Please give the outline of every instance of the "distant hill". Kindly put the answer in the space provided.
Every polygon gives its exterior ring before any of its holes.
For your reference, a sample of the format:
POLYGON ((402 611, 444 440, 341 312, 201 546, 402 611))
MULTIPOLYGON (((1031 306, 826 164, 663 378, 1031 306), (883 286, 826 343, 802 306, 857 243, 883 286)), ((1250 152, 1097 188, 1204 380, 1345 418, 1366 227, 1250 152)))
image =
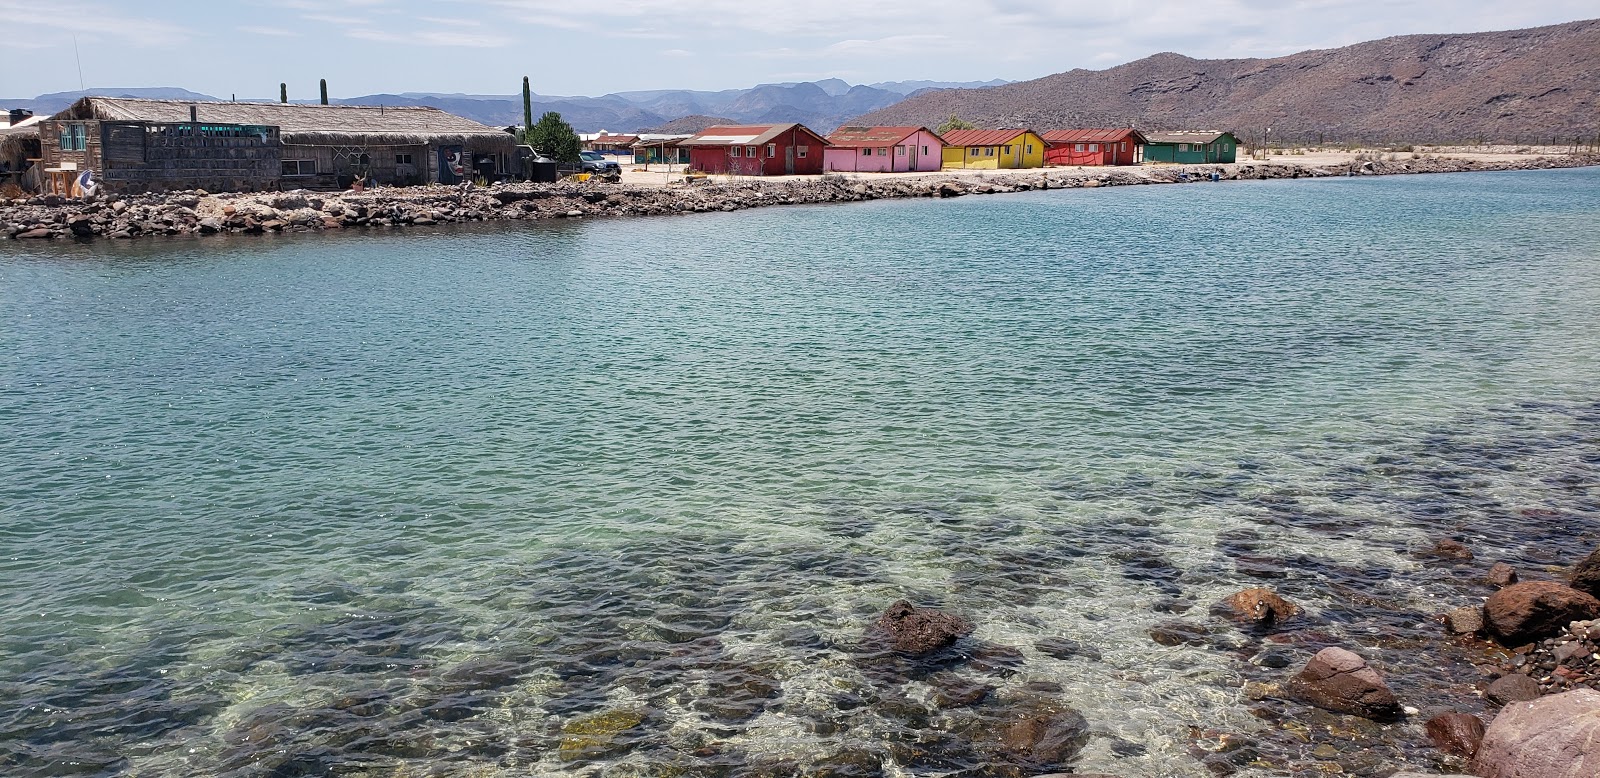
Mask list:
POLYGON ((700 115, 692 115, 678 118, 659 126, 642 129, 638 132, 653 134, 689 134, 698 133, 709 127, 727 125, 737 125, 739 121, 731 118, 700 115))
POLYGON ((1467 34, 1401 36, 1334 49, 1309 51, 1272 59, 1198 60, 1167 52, 1102 71, 1077 70, 988 89, 931 91, 853 119, 850 124, 936 125, 954 114, 981 126, 1028 126, 1038 129, 1130 125, 1158 129, 1195 128, 1232 130, 1254 140, 1270 125, 1273 137, 1293 142, 1371 141, 1530 140, 1539 137, 1593 135, 1600 129, 1600 19, 1523 30, 1467 34))
POLYGON ((219 98, 175 87, 157 87, 153 88, 105 88, 45 94, 32 98, 10 99, 0 99, 0 109, 21 108, 31 110, 37 115, 48 116, 62 111, 84 96, 145 98, 150 99, 172 99, 206 101, 215 101, 219 98))

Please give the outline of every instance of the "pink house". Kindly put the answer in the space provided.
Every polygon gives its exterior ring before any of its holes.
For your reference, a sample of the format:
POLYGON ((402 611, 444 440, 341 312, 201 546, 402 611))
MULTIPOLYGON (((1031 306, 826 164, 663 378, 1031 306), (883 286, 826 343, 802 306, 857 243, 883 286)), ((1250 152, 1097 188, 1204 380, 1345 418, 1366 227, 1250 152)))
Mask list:
POLYGON ((844 126, 828 136, 829 145, 824 152, 824 170, 828 172, 936 172, 941 170, 944 141, 937 134, 925 127, 886 127, 844 126))

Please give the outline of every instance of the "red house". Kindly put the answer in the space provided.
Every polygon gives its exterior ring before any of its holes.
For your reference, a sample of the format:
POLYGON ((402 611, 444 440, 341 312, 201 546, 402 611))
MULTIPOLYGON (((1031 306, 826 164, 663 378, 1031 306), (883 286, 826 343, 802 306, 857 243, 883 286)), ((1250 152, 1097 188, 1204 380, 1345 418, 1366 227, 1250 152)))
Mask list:
POLYGON ((785 124, 711 127, 678 143, 689 150, 691 168, 708 173, 753 176, 809 174, 822 174, 824 162, 824 148, 829 144, 823 137, 801 124, 785 124))
POLYGON ((1081 129, 1049 131, 1041 134, 1047 145, 1046 165, 1073 166, 1133 165, 1142 163, 1146 138, 1138 130, 1131 128, 1113 129, 1081 129))

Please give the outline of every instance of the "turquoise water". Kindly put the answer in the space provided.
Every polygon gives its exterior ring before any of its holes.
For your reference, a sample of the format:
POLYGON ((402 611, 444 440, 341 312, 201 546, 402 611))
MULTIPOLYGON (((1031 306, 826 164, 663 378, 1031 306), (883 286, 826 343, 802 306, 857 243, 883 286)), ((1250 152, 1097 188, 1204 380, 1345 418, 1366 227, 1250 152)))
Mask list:
MULTIPOLYGON (((1076 769, 1125 775, 1206 775, 1191 727, 1246 733, 1263 741, 1253 769, 1290 771, 1315 761, 1238 694, 1261 642, 1205 615, 1208 603, 1264 578, 1310 608, 1319 631, 1378 653, 1430 631, 1425 616, 1470 595, 1456 579, 1410 555, 1441 535, 1467 536, 1483 557, 1551 565, 1539 554, 1600 540, 1600 170, 1099 189, 629 220, 350 234, 0 247, 0 710, 0 771, 19 774, 424 774, 719 774, 1003 775, 1007 760, 968 743, 925 743, 1049 684, 1095 728, 1076 769), (1018 647, 1025 662, 1004 672, 949 671, 996 687, 978 709, 938 710, 922 676, 882 688, 851 655, 875 614, 900 596, 969 615, 979 642, 1018 647), (563 759, 560 729, 589 712, 647 710, 619 746, 592 760, 563 759), (1176 617, 1211 626, 1208 645, 1160 646, 1146 631, 1176 617), (1095 644, 1102 659, 1048 657, 1033 644, 1052 635, 1095 644), (763 678, 741 712, 722 710, 731 678, 763 678), (867 759, 866 772, 819 772, 839 753, 867 759), (1387 601, 1380 617, 1351 606, 1350 589, 1387 601), (493 659, 514 668, 486 682, 469 670, 493 659)), ((1417 762, 1418 729, 1398 726, 1372 744, 1389 764, 1417 762)), ((1385 656, 1404 692, 1406 653, 1385 656)), ((1417 682, 1416 699, 1458 693, 1417 682)))

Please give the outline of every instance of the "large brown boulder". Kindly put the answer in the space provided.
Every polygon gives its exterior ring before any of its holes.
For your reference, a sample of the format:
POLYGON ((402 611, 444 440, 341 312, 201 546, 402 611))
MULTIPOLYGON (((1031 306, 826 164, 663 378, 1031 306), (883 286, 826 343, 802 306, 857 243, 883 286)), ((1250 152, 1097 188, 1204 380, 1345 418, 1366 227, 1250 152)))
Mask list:
POLYGON ((1379 674, 1359 656, 1343 648, 1331 647, 1322 650, 1311 659, 1301 673, 1289 682, 1287 690, 1294 699, 1331 711, 1355 715, 1379 721, 1391 721, 1401 717, 1402 709, 1397 699, 1379 674))
POLYGON ((1600 549, 1598 549, 1576 565, 1569 577, 1569 583, 1575 589, 1600 599, 1600 549))
POLYGON ((1600 691, 1581 689, 1506 706, 1490 725, 1474 760, 1474 772, 1485 778, 1592 778, 1600 774, 1600 691))
POLYGON ((1491 595, 1485 604, 1485 613, 1489 631, 1504 645, 1517 646, 1555 635, 1571 621, 1592 619, 1600 616, 1600 601, 1593 596, 1556 582, 1534 581, 1510 585, 1491 595))
POLYGON ((917 608, 904 599, 894 603, 881 615, 875 624, 875 629, 886 638, 895 650, 914 656, 922 656, 949 646, 973 630, 973 625, 964 619, 932 608, 917 608))

